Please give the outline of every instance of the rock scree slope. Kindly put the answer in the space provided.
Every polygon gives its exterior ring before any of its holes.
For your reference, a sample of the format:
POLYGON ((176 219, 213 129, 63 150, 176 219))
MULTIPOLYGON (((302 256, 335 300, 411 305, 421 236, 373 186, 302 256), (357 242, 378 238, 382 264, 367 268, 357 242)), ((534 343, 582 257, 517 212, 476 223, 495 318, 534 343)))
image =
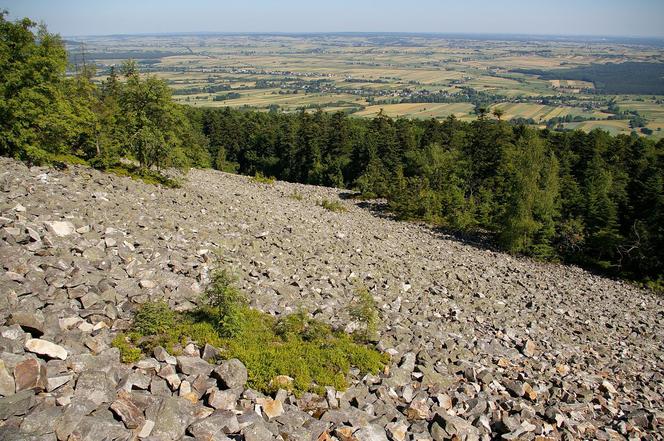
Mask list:
POLYGON ((639 439, 664 439, 664 299, 656 294, 573 267, 536 262, 465 244, 424 226, 377 217, 351 200, 342 200, 347 212, 331 212, 316 204, 322 199, 337 199, 341 190, 280 182, 270 185, 255 183, 250 178, 208 170, 190 170, 181 189, 166 189, 76 166, 61 170, 28 166, 10 159, 0 158, 0 440, 179 440, 340 440, 639 439), (392 356, 386 371, 374 376, 351 371, 351 386, 345 391, 327 390, 323 397, 308 393, 296 397, 283 390, 269 398, 245 386, 227 388, 247 378, 241 363, 226 360, 220 370, 238 378, 222 380, 200 359, 206 349, 190 345, 177 357, 161 349, 134 364, 122 364, 111 339, 130 325, 133 310, 149 300, 165 299, 174 310, 194 309, 215 264, 235 271, 254 308, 277 315, 302 309, 327 322, 350 331, 356 326, 345 311, 358 283, 365 284, 378 303, 380 317, 379 348, 392 356))

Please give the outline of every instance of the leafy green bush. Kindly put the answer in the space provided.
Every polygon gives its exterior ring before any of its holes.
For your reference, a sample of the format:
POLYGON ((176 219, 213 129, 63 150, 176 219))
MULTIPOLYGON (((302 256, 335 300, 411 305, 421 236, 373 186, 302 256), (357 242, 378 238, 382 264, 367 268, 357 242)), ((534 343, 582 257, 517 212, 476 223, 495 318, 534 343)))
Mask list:
POLYGON ((232 278, 227 271, 214 272, 205 296, 206 305, 190 313, 177 313, 169 309, 165 302, 153 302, 142 305, 137 312, 128 335, 120 334, 113 340, 113 346, 120 349, 123 362, 132 362, 138 359, 142 350, 148 354, 159 344, 175 355, 187 342, 195 342, 200 345, 209 344, 219 348, 223 358, 238 358, 246 365, 249 376, 249 386, 265 393, 269 393, 283 386, 273 382, 276 377, 283 375, 293 378, 292 389, 296 394, 306 391, 322 392, 326 385, 342 390, 348 386, 347 378, 350 367, 356 367, 362 372, 378 373, 387 361, 386 355, 381 353, 370 345, 359 343, 346 333, 334 329, 329 325, 308 317, 304 312, 288 315, 278 320, 268 314, 249 308, 243 295, 232 283, 232 278))
POLYGON ((328 211, 337 212, 344 212, 346 211, 346 207, 339 201, 332 201, 325 199, 323 199, 318 205, 328 210, 328 211))

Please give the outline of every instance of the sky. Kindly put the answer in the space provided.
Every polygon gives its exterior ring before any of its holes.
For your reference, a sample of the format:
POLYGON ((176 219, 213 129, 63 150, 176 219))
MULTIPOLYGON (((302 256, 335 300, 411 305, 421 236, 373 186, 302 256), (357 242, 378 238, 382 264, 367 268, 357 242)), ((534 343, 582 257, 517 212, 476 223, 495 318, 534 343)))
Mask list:
POLYGON ((66 36, 151 33, 200 32, 406 32, 485 33, 544 35, 580 35, 664 37, 664 0, 384 0, 185 0, 0 0, 0 9, 8 10, 12 19, 26 17, 46 23, 50 31, 66 36))

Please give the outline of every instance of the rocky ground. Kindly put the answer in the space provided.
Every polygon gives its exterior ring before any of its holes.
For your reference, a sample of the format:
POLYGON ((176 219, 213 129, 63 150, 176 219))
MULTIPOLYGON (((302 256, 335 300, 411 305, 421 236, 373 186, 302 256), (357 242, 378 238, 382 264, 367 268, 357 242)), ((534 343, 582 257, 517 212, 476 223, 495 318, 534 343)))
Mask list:
POLYGON ((79 167, 61 170, 31 167, 0 157, 0 439, 7 440, 292 440, 381 441, 385 440, 594 439, 664 439, 664 298, 652 293, 572 267, 534 262, 457 241, 427 227, 390 220, 345 199, 346 213, 330 212, 316 204, 324 198, 337 200, 338 190, 278 182, 273 185, 253 183, 249 178, 193 169, 181 189, 165 189, 79 167), (359 281, 369 288, 379 305, 381 320, 379 348, 392 356, 392 364, 380 376, 355 376, 349 389, 296 398, 283 390, 269 398, 247 388, 245 368, 236 360, 213 365, 203 360, 214 350, 190 345, 177 357, 160 350, 134 364, 122 364, 110 340, 129 325, 134 309, 148 300, 166 299, 175 310, 189 310, 196 305, 211 268, 219 264, 234 270, 255 307, 275 315, 303 308, 322 320, 353 330, 346 308, 359 281))

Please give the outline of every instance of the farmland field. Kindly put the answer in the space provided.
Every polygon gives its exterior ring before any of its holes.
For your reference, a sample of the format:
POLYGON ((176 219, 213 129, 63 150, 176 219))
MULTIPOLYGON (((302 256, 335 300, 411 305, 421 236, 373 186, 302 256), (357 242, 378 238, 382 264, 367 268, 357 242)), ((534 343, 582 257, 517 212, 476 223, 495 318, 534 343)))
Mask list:
MULTIPOLYGON (((71 62, 76 66, 84 56, 96 64, 99 82, 107 75, 110 67, 120 65, 123 59, 135 58, 143 72, 163 78, 172 87, 175 101, 193 106, 230 107, 248 107, 264 110, 291 112, 301 109, 349 112, 361 117, 376 115, 381 110, 390 117, 445 118, 451 115, 464 119, 476 118, 478 108, 503 110, 501 118, 564 130, 601 128, 616 133, 630 133, 629 120, 636 114, 646 119, 646 132, 635 126, 638 133, 659 138, 664 127, 664 95, 603 95, 601 88, 619 89, 625 85, 598 83, 585 79, 584 72, 599 72, 603 81, 623 81, 625 70, 638 68, 644 62, 655 75, 664 63, 663 47, 646 42, 560 39, 556 40, 514 40, 494 37, 403 34, 350 34, 246 34, 224 34, 85 37, 67 39, 71 62), (571 72, 575 78, 561 78, 563 72, 571 72), (620 74, 612 74, 613 65, 620 74)), ((654 90, 660 89, 657 79, 649 78, 654 90)))

